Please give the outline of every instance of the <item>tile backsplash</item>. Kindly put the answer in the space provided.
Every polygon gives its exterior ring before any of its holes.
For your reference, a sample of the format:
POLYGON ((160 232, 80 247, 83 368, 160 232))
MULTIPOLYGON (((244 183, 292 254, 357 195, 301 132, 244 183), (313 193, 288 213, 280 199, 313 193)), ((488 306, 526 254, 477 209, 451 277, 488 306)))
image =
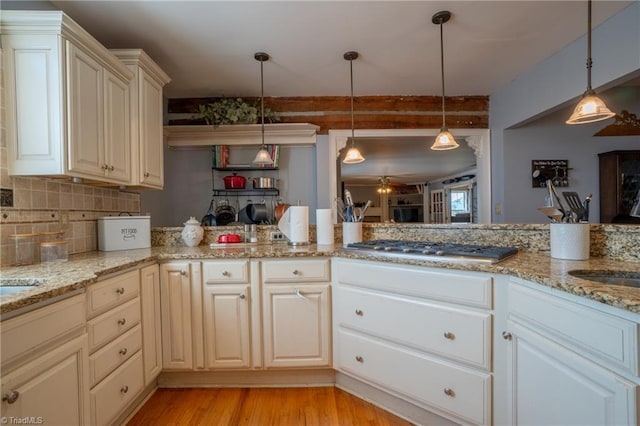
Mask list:
POLYGON ((35 177, 10 177, 8 171, 6 128, 6 113, 4 101, 4 77, 0 52, 0 188, 13 190, 13 207, 2 207, 0 213, 0 265, 10 265, 15 260, 9 235, 19 233, 34 233, 65 230, 64 238, 69 241, 69 254, 97 250, 97 218, 104 216, 113 216, 124 212, 136 215, 140 213, 140 197, 139 193, 72 183, 68 181, 35 177))

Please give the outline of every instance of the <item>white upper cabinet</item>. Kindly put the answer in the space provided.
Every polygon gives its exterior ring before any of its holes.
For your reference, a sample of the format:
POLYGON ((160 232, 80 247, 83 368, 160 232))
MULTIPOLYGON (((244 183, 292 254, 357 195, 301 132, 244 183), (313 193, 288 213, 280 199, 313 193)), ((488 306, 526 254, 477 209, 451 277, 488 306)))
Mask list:
POLYGON ((110 51, 116 56, 135 74, 130 83, 130 96, 131 134, 132 148, 131 152, 132 164, 132 185, 162 190, 164 181, 163 162, 163 86, 170 82, 170 77, 143 51, 139 49, 119 49, 110 51))
POLYGON ((103 46, 61 11, 3 11, 0 23, 2 39, 3 66, 5 74, 5 98, 7 125, 8 170, 11 175, 69 176, 116 184, 130 184, 132 171, 130 155, 131 149, 129 82, 134 74, 103 46))

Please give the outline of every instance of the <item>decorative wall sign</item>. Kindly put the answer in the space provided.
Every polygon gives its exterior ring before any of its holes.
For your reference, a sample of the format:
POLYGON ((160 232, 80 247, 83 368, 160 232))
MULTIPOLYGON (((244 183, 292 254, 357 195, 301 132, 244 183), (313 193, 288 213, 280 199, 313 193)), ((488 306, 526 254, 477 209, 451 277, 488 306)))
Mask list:
POLYGON ((531 171, 532 175, 532 188, 546 188, 546 181, 550 179, 555 187, 565 187, 569 185, 568 174, 568 160, 532 160, 532 167, 531 171))

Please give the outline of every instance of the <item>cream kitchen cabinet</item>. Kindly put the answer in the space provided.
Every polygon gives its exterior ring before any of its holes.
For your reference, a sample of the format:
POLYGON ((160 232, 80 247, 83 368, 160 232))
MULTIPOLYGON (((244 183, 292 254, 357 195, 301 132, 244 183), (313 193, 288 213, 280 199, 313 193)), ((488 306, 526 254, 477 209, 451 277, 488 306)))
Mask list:
POLYGON ((162 356, 161 304, 160 299, 160 273, 158 264, 154 264, 140 269, 140 290, 141 312, 142 338, 142 349, 144 369, 144 380, 145 386, 150 385, 160 373, 163 367, 162 356))
POLYGON ((85 295, 78 295, 73 297, 16 317, 3 321, 1 325, 2 352, 1 409, 3 419, 8 423, 25 418, 35 419, 31 423, 75 425, 88 424, 90 419, 89 402, 88 348, 87 337, 84 329, 85 319, 85 295))
POLYGON ((129 184, 131 180, 131 148, 129 82, 134 74, 112 54, 64 13, 57 11, 3 11, 1 22, 3 65, 7 83, 5 90, 8 166, 10 175, 70 176, 115 184, 129 184))
POLYGON ((201 262, 178 261, 160 264, 161 303, 163 362, 163 368, 170 370, 188 370, 204 367, 202 344, 203 338, 202 334, 201 271, 201 262))
POLYGON ((580 303, 557 292, 542 291, 521 280, 512 279, 509 289, 507 330, 501 333, 508 343, 508 377, 511 388, 511 418, 508 422, 516 425, 533 424, 626 425, 637 424, 637 404, 640 386, 638 375, 638 322, 616 315, 612 310, 605 312, 595 303, 591 306, 580 303))
POLYGON ((262 275, 264 364, 265 368, 296 367, 326 367, 331 365, 331 310, 330 287, 330 263, 328 259, 315 259, 297 260, 285 259, 277 260, 262 260, 262 275))
POLYGON ((470 424, 492 424, 492 393, 493 277, 487 274, 440 270, 351 259, 333 259, 333 304, 334 368, 346 375, 450 420, 470 424))
POLYGON ((91 424, 101 425, 113 423, 128 407, 142 391, 144 387, 144 372, 142 358, 142 338, 140 300, 140 270, 133 270, 103 280, 87 288, 87 330, 89 338, 89 364, 91 424))
POLYGON ((130 84, 131 139, 132 143, 131 155, 132 159, 132 180, 131 185, 157 189, 162 189, 164 184, 163 151, 163 86, 170 82, 169 76, 143 51, 139 49, 119 49, 110 51, 119 58, 135 75, 130 84))
POLYGON ((206 368, 211 369, 242 369, 252 367, 252 306, 259 300, 253 300, 251 287, 249 267, 249 260, 237 260, 207 261, 203 262, 203 323, 205 360, 206 368))

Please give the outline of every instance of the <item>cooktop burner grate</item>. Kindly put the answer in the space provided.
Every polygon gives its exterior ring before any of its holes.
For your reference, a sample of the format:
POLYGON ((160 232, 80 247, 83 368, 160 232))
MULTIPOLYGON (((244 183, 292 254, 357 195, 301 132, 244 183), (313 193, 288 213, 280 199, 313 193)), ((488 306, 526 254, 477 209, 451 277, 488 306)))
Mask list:
POLYGON ((484 245, 465 244, 419 241, 389 240, 372 240, 363 242, 349 244, 344 250, 360 252, 386 256, 405 257, 416 259, 451 261, 496 263, 516 254, 519 250, 514 247, 507 247, 484 245))

